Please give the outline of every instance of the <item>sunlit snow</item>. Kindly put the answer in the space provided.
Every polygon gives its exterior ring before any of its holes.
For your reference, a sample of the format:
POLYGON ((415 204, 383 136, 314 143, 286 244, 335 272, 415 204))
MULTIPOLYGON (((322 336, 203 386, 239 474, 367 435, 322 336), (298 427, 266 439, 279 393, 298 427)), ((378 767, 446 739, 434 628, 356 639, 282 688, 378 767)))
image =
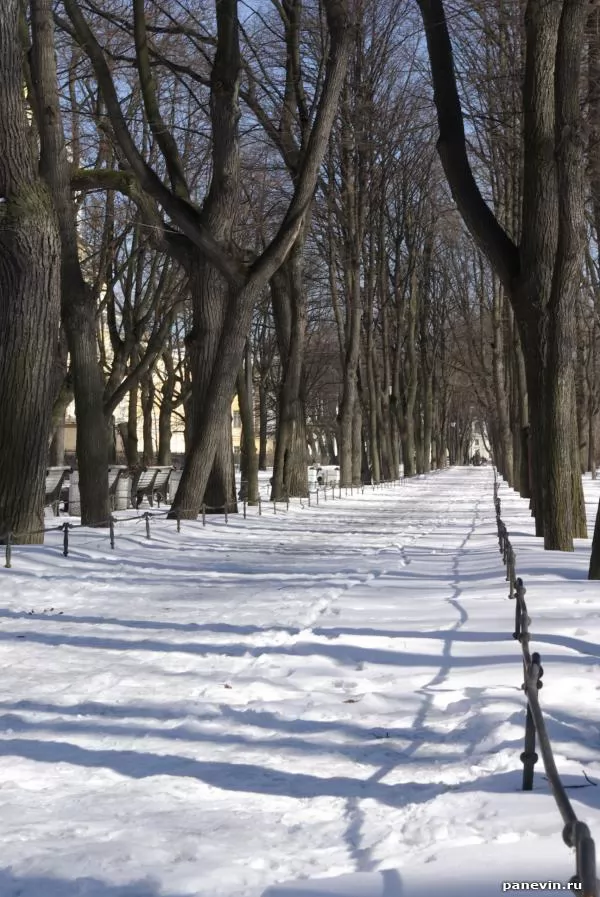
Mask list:
MULTIPOLYGON (((143 521, 119 522, 113 552, 106 531, 72 530, 69 558, 61 556, 62 534, 50 533, 43 547, 15 547, 12 570, 0 569, 0 895, 4 897, 227 897, 405 897, 491 897, 502 893, 504 881, 568 881, 576 866, 561 838, 561 821, 538 763, 534 793, 520 793, 525 713, 519 646, 513 640, 514 616, 496 539, 491 468, 455 468, 375 491, 277 510, 201 522, 154 520, 148 542, 143 521)), ((501 496, 532 618, 533 648, 540 651, 545 671, 542 699, 557 759, 578 813, 600 837, 600 588, 586 580, 590 541, 578 542, 575 554, 543 553, 525 502, 503 486, 501 496)), ((600 484, 585 481, 591 528, 600 484)))

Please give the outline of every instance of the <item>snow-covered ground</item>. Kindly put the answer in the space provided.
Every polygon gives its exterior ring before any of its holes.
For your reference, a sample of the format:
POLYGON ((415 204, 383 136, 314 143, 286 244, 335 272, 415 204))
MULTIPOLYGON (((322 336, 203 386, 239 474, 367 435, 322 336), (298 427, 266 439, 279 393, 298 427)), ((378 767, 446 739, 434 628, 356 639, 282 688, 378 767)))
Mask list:
MULTIPOLYGON (((50 533, 44 547, 16 547, 11 570, 0 569, 0 897, 250 897, 328 897, 491 897, 507 890, 503 882, 567 882, 574 870, 573 858, 561 839, 561 822, 538 764, 534 793, 519 792, 525 714, 519 648, 510 636, 515 621, 495 536, 491 468, 456 468, 384 489, 274 513, 190 523, 155 519, 147 542, 143 520, 118 523, 114 552, 105 532, 72 531, 69 558, 61 557, 61 533, 50 533)), ((534 536, 526 503, 503 487, 503 514, 513 538, 519 572, 526 582, 535 649, 541 651, 545 674, 541 696, 557 758, 577 811, 599 838, 600 834, 600 659, 600 589, 586 580, 590 542, 580 542, 574 555, 544 553, 534 536)), ((592 526, 600 483, 586 482, 592 526)))

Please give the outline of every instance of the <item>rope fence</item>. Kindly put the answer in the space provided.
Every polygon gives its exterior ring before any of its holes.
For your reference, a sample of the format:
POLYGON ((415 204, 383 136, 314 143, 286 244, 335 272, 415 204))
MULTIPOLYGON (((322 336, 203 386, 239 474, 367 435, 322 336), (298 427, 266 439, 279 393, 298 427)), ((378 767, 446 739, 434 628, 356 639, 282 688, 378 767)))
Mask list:
MULTIPOLYGON (((226 525, 231 517, 248 519, 250 510, 257 512, 251 516, 262 516, 271 506, 273 515, 289 512, 291 504, 297 502, 300 508, 319 506, 328 501, 340 500, 344 497, 362 495, 369 489, 374 491, 403 485, 404 477, 391 480, 383 480, 378 483, 355 485, 346 487, 338 484, 323 485, 309 491, 305 497, 291 499, 288 497, 277 500, 266 499, 259 494, 256 503, 251 503, 245 498, 238 501, 241 511, 233 511, 229 505, 213 506, 202 503, 200 513, 192 517, 185 516, 190 509, 176 508, 173 519, 176 524, 176 531, 180 533, 183 519, 188 524, 194 524, 200 519, 204 528, 211 515, 223 514, 226 525)), ((5 569, 12 569, 13 550, 23 537, 61 531, 63 535, 62 542, 62 555, 68 558, 70 546, 70 532, 82 529, 89 531, 108 529, 108 536, 111 550, 115 548, 115 527, 134 522, 145 521, 145 536, 150 541, 152 537, 152 521, 158 519, 167 519, 171 513, 171 508, 164 510, 153 510, 130 516, 118 517, 112 514, 105 520, 92 527, 79 523, 64 521, 59 524, 18 533, 8 532, 0 535, 0 542, 5 548, 5 569)))
POLYGON ((507 571, 506 578, 509 584, 509 598, 515 600, 515 629, 512 637, 521 644, 524 676, 523 689, 527 699, 526 721, 524 750, 520 758, 523 765, 522 791, 532 791, 535 765, 538 760, 535 743, 537 738, 550 788, 564 825, 562 836, 566 845, 575 850, 576 874, 571 880, 581 897, 599 897, 599 883, 596 876, 595 844, 587 825, 578 819, 559 775, 539 698, 539 691, 542 687, 543 669, 539 652, 530 652, 531 635, 530 630, 531 621, 525 599, 526 591, 522 578, 517 575, 515 554, 506 525, 502 519, 498 472, 494 467, 494 500, 500 552, 507 571))

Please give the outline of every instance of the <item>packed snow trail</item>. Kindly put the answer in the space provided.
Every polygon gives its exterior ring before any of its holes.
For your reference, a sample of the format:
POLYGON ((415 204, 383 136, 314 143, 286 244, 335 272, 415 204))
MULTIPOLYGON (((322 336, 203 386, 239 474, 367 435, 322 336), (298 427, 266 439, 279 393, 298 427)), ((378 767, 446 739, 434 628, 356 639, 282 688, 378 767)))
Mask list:
MULTIPOLYGON (((491 469, 452 469, 391 488, 271 515, 193 523, 154 520, 150 543, 138 521, 118 524, 113 553, 104 534, 75 530, 67 560, 58 553, 60 534, 51 534, 46 546, 15 549, 12 570, 1 570, 0 645, 0 840, 4 869, 0 871, 1 897, 256 897, 272 885, 271 895, 299 891, 295 885, 277 890, 278 881, 364 873, 331 893, 425 897, 428 877, 448 879, 453 862, 461 895, 502 893, 501 882, 530 874, 529 856, 539 856, 539 876, 569 880, 573 862, 560 838, 561 824, 538 767, 534 794, 519 794, 524 710, 518 647, 510 638, 514 618, 496 542, 491 469)), ((525 504, 506 492, 505 504, 538 640, 546 672, 543 698, 561 772, 572 785, 600 775, 596 690, 600 685, 600 599, 596 584, 584 582, 581 552, 552 564, 538 595, 545 555, 536 548, 525 504)), ((589 786, 573 792, 576 808, 600 837, 599 790, 589 786)))

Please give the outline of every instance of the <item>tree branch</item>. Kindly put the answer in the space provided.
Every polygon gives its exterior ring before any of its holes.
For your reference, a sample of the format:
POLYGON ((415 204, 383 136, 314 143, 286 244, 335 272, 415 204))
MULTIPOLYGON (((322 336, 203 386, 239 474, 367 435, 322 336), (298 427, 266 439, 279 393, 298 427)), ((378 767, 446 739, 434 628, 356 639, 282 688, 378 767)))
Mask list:
POLYGON ((475 179, 468 159, 462 110, 458 93, 452 47, 445 15, 443 0, 418 0, 425 28, 434 89, 434 97, 439 127, 438 152, 454 199, 466 225, 478 246, 487 257, 505 287, 512 292, 520 270, 519 250, 504 230, 483 198, 475 179))

